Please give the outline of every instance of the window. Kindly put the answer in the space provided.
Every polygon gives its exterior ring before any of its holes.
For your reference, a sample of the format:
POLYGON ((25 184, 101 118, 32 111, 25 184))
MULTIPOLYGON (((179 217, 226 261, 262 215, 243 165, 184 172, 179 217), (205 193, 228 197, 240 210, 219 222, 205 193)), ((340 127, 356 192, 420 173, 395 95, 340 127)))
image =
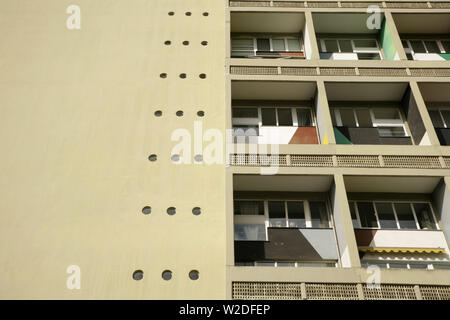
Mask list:
POLYGON ((330 228, 329 210, 325 201, 293 200, 247 200, 234 200, 234 224, 235 240, 248 241, 265 241, 267 236, 267 228, 330 228))
POLYGON ((314 228, 325 228, 329 227, 329 223, 328 214, 325 202, 323 201, 311 201, 310 203, 311 219, 311 227, 314 228))
POLYGON ((371 202, 357 202, 357 208, 361 225, 361 227, 366 228, 378 228, 378 224, 373 205, 371 202))
POLYGON ((234 227, 234 240, 249 241, 265 241, 266 239, 266 228, 264 224, 235 224, 234 227))
POLYGON ((429 110, 429 113, 434 127, 437 128, 450 128, 450 108, 433 108, 429 110))
POLYGON ((375 205, 380 224, 380 228, 392 228, 397 229, 397 223, 395 217, 393 208, 391 203, 379 202, 381 203, 375 203, 375 205))
POLYGON ((237 200, 235 201, 234 202, 234 214, 237 215, 264 215, 264 202, 259 200, 253 201, 255 200, 237 200))
POLYGON ((269 37, 265 38, 243 37, 244 38, 236 37, 231 37, 231 57, 246 57, 255 56, 258 51, 263 52, 303 52, 302 46, 303 46, 301 37, 296 36, 291 36, 287 37, 269 37))
POLYGON ((427 39, 423 40, 419 39, 407 39, 402 41, 403 47, 407 56, 409 60, 414 60, 416 54, 431 54, 450 53, 450 40, 445 40, 427 39))
POLYGON ((254 55, 254 42, 253 38, 232 38, 231 41, 232 50, 231 55, 233 57, 243 57, 250 56, 254 55))
POLYGON ((349 203, 354 228, 369 228, 392 229, 410 229, 437 230, 438 227, 430 202, 400 202, 380 201, 368 202, 353 201, 349 203))
POLYGON ((376 39, 341 39, 319 38, 318 43, 319 49, 321 53, 355 53, 358 60, 381 60, 381 52, 379 48, 378 43, 376 39))
POLYGON ((311 108, 307 107, 233 107, 232 110, 233 136, 259 136, 260 126, 280 126, 309 127, 314 126, 314 122, 311 108))
POLYGON ((381 108, 381 107, 366 108, 362 107, 357 107, 353 108, 331 108, 333 125, 337 126, 354 127, 360 127, 367 128, 376 127, 380 137, 406 137, 407 135, 405 125, 401 116, 400 110, 398 108, 390 107, 381 108))
POLYGON ((237 262, 236 261, 235 266, 249 266, 272 267, 337 267, 337 263, 335 262, 311 262, 303 261, 299 262, 293 261, 257 261, 255 262, 237 262))

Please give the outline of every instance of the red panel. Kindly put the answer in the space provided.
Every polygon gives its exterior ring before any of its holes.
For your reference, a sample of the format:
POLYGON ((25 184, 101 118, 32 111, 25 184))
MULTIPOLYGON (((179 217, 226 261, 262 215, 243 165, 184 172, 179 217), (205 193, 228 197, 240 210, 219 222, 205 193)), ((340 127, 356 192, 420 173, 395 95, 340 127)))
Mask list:
POLYGON ((289 143, 290 144, 319 144, 316 129, 315 127, 298 127, 295 133, 291 139, 289 143))
POLYGON ((285 56, 300 57, 304 57, 304 53, 302 52, 278 52, 280 56, 285 56))
POLYGON ((376 229, 354 229, 356 241, 358 246, 362 246, 366 247, 369 246, 375 235, 377 231, 376 229))

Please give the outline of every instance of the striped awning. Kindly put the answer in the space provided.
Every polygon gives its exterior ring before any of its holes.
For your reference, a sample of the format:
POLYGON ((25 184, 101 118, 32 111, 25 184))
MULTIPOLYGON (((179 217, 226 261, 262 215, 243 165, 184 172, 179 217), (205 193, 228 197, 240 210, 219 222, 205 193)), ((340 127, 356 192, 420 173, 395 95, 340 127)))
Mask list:
POLYGON ((389 253, 445 253, 445 250, 441 248, 393 248, 371 247, 358 247, 359 251, 363 252, 380 253, 386 252, 389 253))

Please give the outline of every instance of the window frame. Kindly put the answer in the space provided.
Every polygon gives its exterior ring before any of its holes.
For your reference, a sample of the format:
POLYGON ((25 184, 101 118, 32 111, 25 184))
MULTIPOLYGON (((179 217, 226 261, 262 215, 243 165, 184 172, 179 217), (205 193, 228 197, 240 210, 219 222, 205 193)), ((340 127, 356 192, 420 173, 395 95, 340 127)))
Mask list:
POLYGON ((234 50, 232 44, 233 39, 253 39, 253 55, 256 56, 258 51, 267 52, 266 50, 258 50, 257 39, 268 39, 270 48, 269 52, 300 52, 304 53, 305 51, 303 37, 300 33, 298 36, 275 36, 277 35, 269 36, 262 36, 258 37, 252 36, 237 36, 231 37, 230 42, 231 52, 236 51, 249 51, 247 50, 234 50), (280 39, 284 40, 285 51, 274 50, 273 39, 280 40, 280 39), (300 45, 300 51, 296 50, 290 50, 288 42, 291 39, 298 40, 300 45))
MULTIPOLYGON (((268 228, 279 228, 302 229, 334 229, 334 225, 330 208, 329 204, 327 199, 296 199, 290 198, 286 199, 274 198, 266 198, 262 199, 250 198, 242 198, 238 199, 233 199, 233 207, 234 205, 234 201, 264 201, 264 215, 234 215, 234 207, 233 210, 233 226, 239 224, 264 224, 266 231, 266 242, 268 238, 268 228), (312 225, 310 208, 309 201, 321 201, 325 203, 326 208, 327 212, 328 226, 324 228, 313 228, 312 225), (305 219, 305 227, 289 227, 289 216, 287 202, 303 202, 305 219), (282 227, 270 226, 269 208, 268 201, 282 201, 284 204, 284 215, 285 225, 282 227)), ((258 241, 256 240, 247 240, 250 241, 258 241)))
POLYGON ((414 203, 427 203, 431 211, 431 215, 433 219, 433 223, 436 229, 431 229, 433 231, 441 231, 432 203, 430 201, 408 200, 409 201, 403 200, 349 200, 349 207, 353 202, 354 206, 354 211, 357 219, 358 225, 357 227, 354 226, 355 229, 369 229, 392 230, 415 230, 426 231, 430 229, 421 229, 419 221, 416 211, 414 207, 414 203), (380 221, 375 203, 390 203, 392 207, 397 228, 381 228, 380 221), (357 202, 368 202, 372 203, 378 227, 362 227, 358 209, 357 202), (394 203, 407 203, 409 204, 415 221, 416 229, 400 228, 400 223, 398 217, 397 211, 395 207, 394 203))
MULTIPOLYGON (((444 124, 444 128, 448 128, 449 127, 446 122, 444 116, 442 115, 442 111, 446 111, 450 112, 450 107, 429 107, 428 109, 433 111, 437 111, 438 112, 442 122, 444 124)), ((440 128, 442 127, 434 127, 434 125, 433 123, 433 127, 436 128, 440 128)), ((431 116, 430 117, 431 119, 431 116)))
POLYGON ((311 122, 311 126, 307 127, 316 127, 316 119, 312 108, 307 106, 285 106, 287 107, 279 106, 237 106, 232 108, 258 108, 258 118, 236 118, 232 117, 232 126, 247 125, 258 125, 259 129, 262 127, 299 127, 298 124, 297 109, 307 109, 310 113, 311 122), (272 126, 262 125, 262 108, 275 109, 276 125, 272 126), (291 113, 292 120, 293 126, 287 126, 279 125, 278 109, 290 109, 291 113))
POLYGON ((404 47, 403 42, 402 45, 406 55, 410 54, 414 61, 415 59, 414 55, 416 54, 413 49, 411 44, 410 41, 420 41, 425 49, 426 52, 421 54, 440 54, 438 53, 430 53, 425 43, 425 41, 432 41, 436 42, 441 54, 445 54, 446 53, 450 54, 450 51, 446 52, 445 48, 441 42, 442 41, 450 41, 450 39, 415 39, 413 38, 409 39, 402 39, 402 42, 405 41, 408 47, 404 47))
POLYGON ((320 46, 319 51, 321 53, 353 53, 357 55, 359 53, 375 53, 379 54, 380 60, 384 59, 380 45, 378 39, 374 38, 341 38, 319 37, 320 46), (354 41, 358 41, 361 40, 371 40, 375 41, 376 45, 376 49, 373 47, 356 47, 354 41), (340 47, 339 41, 350 41, 352 48, 352 52, 342 52, 341 45, 340 47), (327 51, 325 41, 331 41, 336 41, 338 52, 331 51, 327 51))
MULTIPOLYGON (((344 126, 342 120, 340 109, 352 110, 355 121, 356 128, 360 128, 357 113, 357 109, 368 109, 369 111, 372 123, 372 128, 385 127, 400 127, 403 129, 404 135, 399 137, 410 137, 409 131, 407 129, 406 122, 404 119, 403 115, 398 107, 383 107, 376 106, 372 107, 330 107, 330 112, 334 112, 334 118, 336 122, 335 126, 340 127, 344 126), (395 109, 398 113, 400 119, 392 119, 388 120, 382 119, 376 119, 373 109, 377 109, 379 108, 384 108, 395 109)), ((395 137, 394 135, 390 137, 395 137)))

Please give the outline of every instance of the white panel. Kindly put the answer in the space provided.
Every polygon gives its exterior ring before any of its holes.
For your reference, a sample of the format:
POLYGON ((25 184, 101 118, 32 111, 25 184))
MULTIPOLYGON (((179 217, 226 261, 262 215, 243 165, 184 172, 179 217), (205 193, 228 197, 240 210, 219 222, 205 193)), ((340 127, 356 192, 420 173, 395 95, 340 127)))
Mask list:
POLYGON ((443 57, 438 54, 434 53, 416 53, 413 55, 414 59, 414 60, 425 61, 446 61, 443 57))
POLYGON ((397 248, 431 248, 435 249, 440 248, 445 249, 448 254, 448 246, 445 239, 444 233, 440 231, 406 230, 377 230, 375 235, 369 246, 372 247, 383 247, 389 248, 393 247, 397 248))
POLYGON ((260 137, 259 135, 258 142, 260 144, 289 144, 289 143, 296 131, 298 127, 272 127, 266 126, 268 127, 261 127, 259 131, 260 137))

